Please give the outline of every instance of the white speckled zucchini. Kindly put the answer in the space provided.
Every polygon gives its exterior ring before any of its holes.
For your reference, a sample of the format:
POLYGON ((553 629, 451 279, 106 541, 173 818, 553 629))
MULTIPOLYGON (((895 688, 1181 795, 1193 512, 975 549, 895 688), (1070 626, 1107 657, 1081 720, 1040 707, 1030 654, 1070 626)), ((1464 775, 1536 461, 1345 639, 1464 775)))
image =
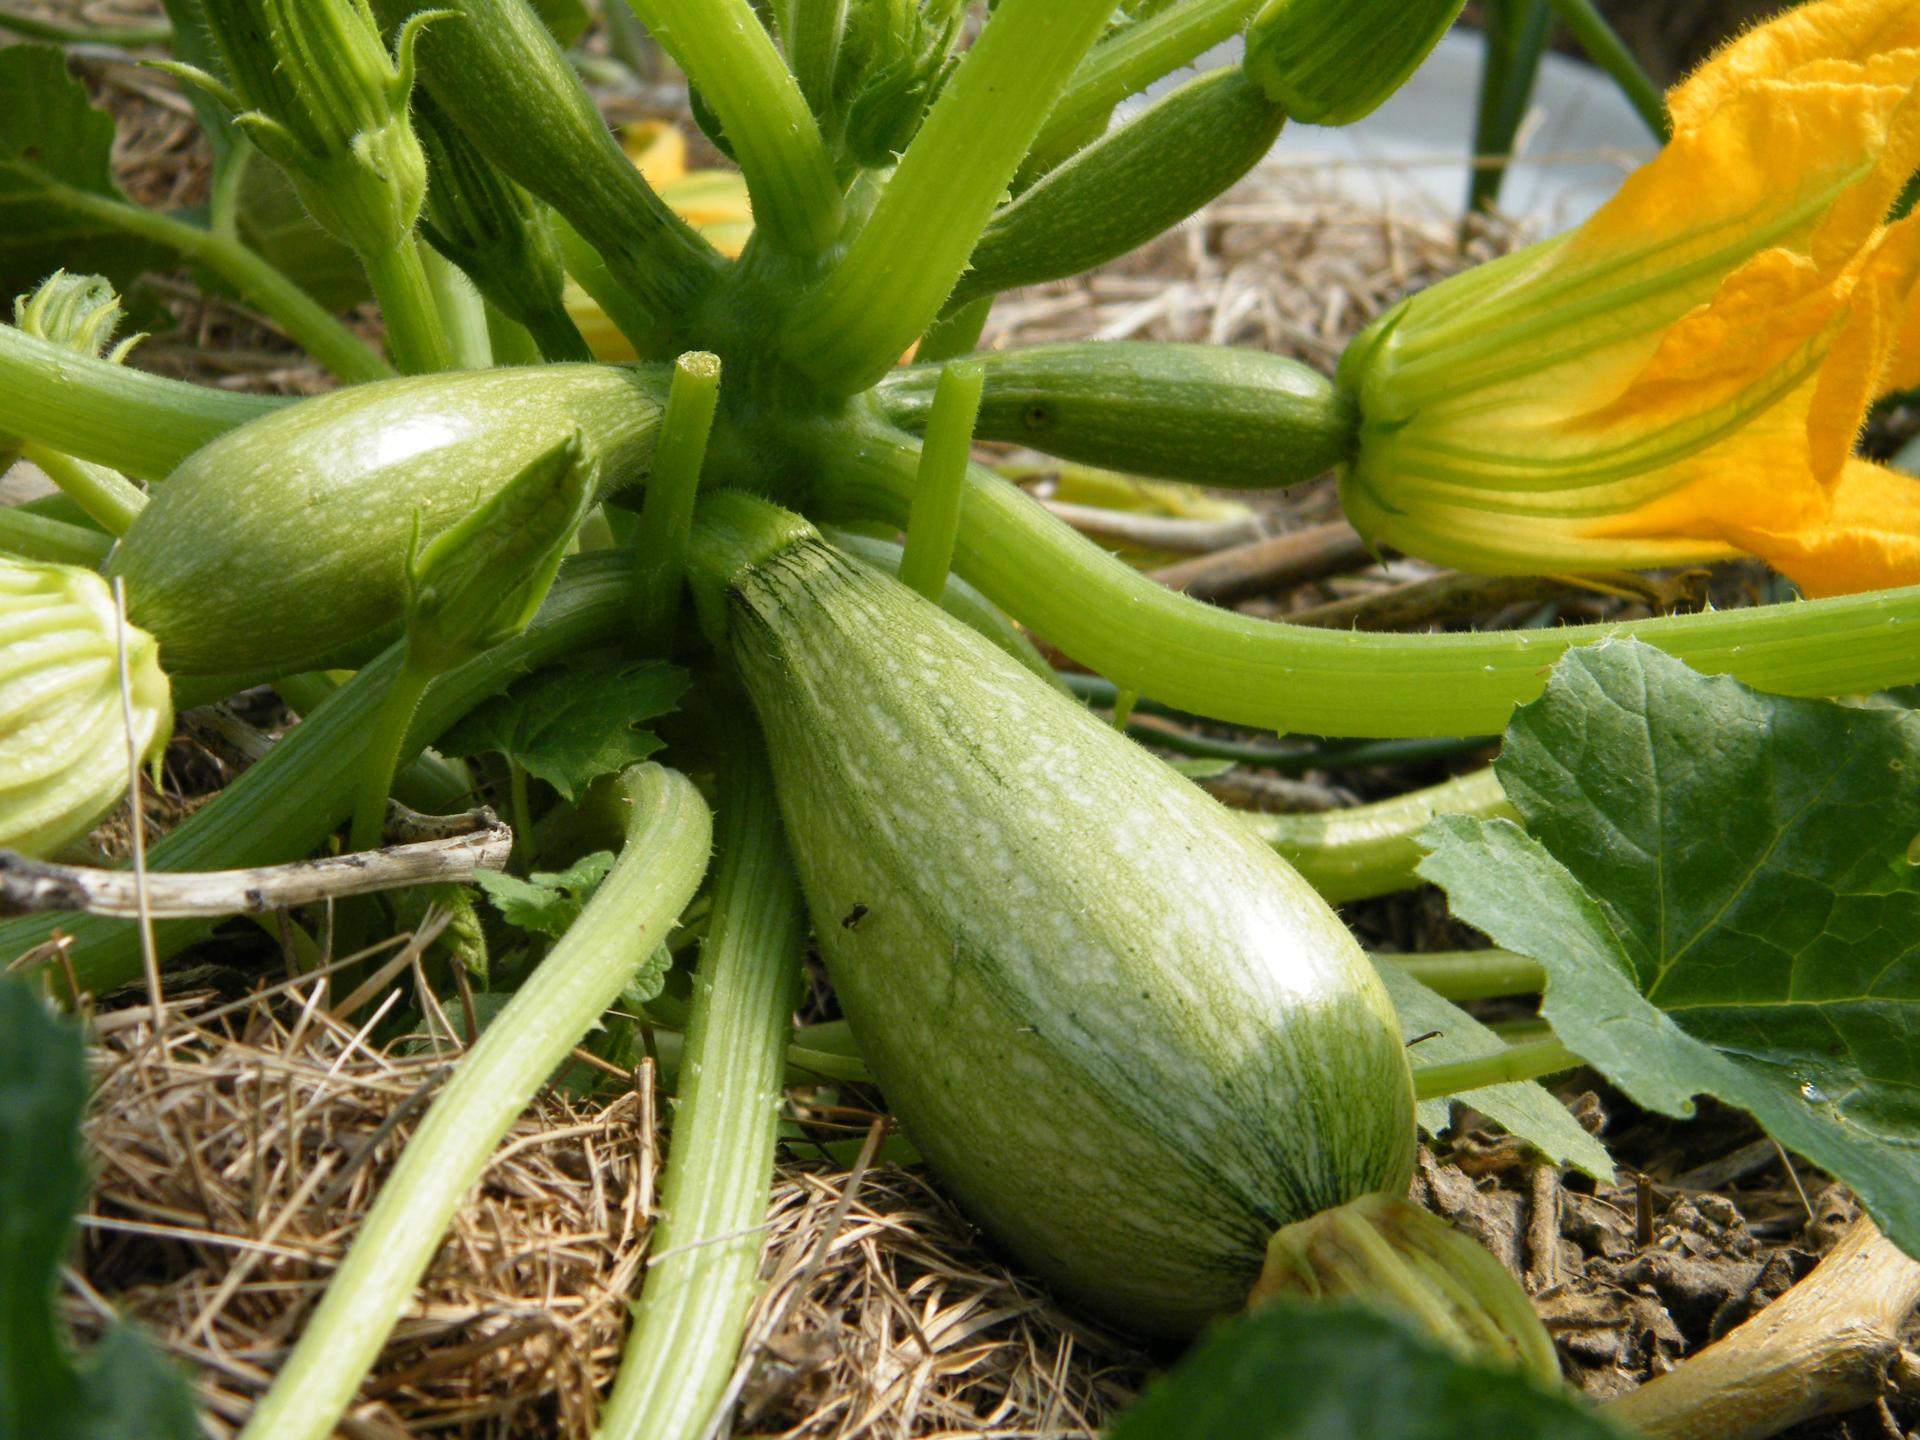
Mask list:
POLYGON ((589 365, 456 372, 373 382, 305 400, 231 431, 193 453, 160 485, 113 555, 107 573, 125 577, 131 618, 156 637, 169 674, 284 673, 343 655, 400 616, 406 560, 417 513, 422 542, 433 537, 523 471, 531 461, 577 434, 609 489, 632 479, 648 466, 666 382, 658 372, 589 365))
POLYGON ((1404 1189, 1414 1149, 1411 1080, 1394 1014, 1362 951, 1312 888, 1199 790, 904 586, 832 550, 796 518, 730 495, 707 502, 696 538, 695 585, 705 626, 732 654, 766 730, 787 828, 832 979, 868 1061, 914 1142, 972 1215, 1022 1259, 1091 1311, 1137 1332, 1177 1336, 1244 1302, 1276 1228, 1367 1192, 1404 1189))

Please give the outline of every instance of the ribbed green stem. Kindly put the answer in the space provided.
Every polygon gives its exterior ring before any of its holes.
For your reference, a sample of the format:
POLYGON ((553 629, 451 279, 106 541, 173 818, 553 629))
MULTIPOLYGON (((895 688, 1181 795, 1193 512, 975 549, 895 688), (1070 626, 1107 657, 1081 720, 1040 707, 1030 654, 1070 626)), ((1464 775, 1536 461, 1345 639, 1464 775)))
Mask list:
POLYGON ((966 303, 946 313, 925 332, 913 356, 917 364, 936 363, 969 354, 977 347, 995 298, 989 295, 966 303))
POLYGON ((451 368, 479 369, 491 367, 494 361, 484 300, 461 268, 428 245, 420 244, 419 257, 449 349, 451 368))
POLYGON ((409 659, 402 664, 379 706, 361 763, 349 843, 350 850, 359 851, 375 848, 380 842, 387 801, 409 725, 433 676, 409 659))
POLYGON ((816 114, 824 114, 832 100, 832 87, 847 19, 847 0, 791 0, 788 22, 783 30, 782 38, 794 73, 803 94, 816 114))
POLYGON ((437 1249, 453 1214, 508 1129, 540 1087, 658 944, 693 894, 706 867, 712 830, 709 813, 691 783, 676 773, 650 764, 628 773, 632 815, 625 846, 609 874, 577 920, 467 1053, 409 1141, 287 1361, 241 1433, 250 1440, 322 1440, 331 1434, 437 1249))
POLYGON ((1591 0, 1548 0, 1549 4, 1594 64, 1605 71, 1661 143, 1671 139, 1671 122, 1662 93, 1591 0))
MULTIPOLYGON (((147 860, 154 870, 201 870, 280 863, 305 856, 351 813, 358 771, 380 704, 402 664, 404 643, 391 647, 321 703, 261 760, 152 847, 147 860)), ((632 557, 617 551, 570 558, 532 623, 520 636, 439 677, 423 699, 401 753, 410 756, 467 711, 523 673, 572 656, 623 633, 631 617, 632 557)), ((77 984, 84 990, 103 993, 140 975, 139 928, 114 918, 49 911, 0 923, 0 964, 64 931, 74 940, 68 953, 77 984)), ((168 957, 214 928, 214 920, 158 921, 154 927, 158 954, 168 957)))
POLYGON ((1332 904, 1368 898, 1417 887, 1422 882, 1416 870, 1426 853, 1417 837, 1438 814, 1462 814, 1483 818, 1517 818, 1491 768, 1484 768, 1435 785, 1371 804, 1315 814, 1246 815, 1246 822, 1284 857, 1332 904))
POLYGON ((747 181, 756 230, 787 251, 814 256, 836 240, 841 225, 841 192, 813 113, 748 0, 628 0, 632 9, 647 25, 655 40, 674 57, 718 119, 747 181))
POLYGON ((95 521, 114 536, 122 535, 147 504, 147 497, 118 472, 30 441, 22 446, 23 455, 38 467, 95 521))
POLYGON ((404 374, 434 373, 452 368, 452 353, 415 239, 410 235, 388 250, 362 256, 385 325, 387 349, 397 368, 404 374))
POLYGON ((1048 167, 1062 158, 1061 148, 1112 109, 1114 105, 1240 31, 1262 0, 1187 0, 1104 41, 1088 53, 1032 143, 1033 159, 1048 167))
POLYGON ((1507 951, 1491 949, 1476 951, 1429 952, 1418 954, 1374 954, 1374 960, 1390 964, 1451 1001, 1542 993, 1545 986, 1545 968, 1536 960, 1507 951))
POLYGON ((554 232, 561 249, 565 270, 630 342, 641 359, 659 358, 662 353, 661 321, 629 292, 615 276, 595 248, 568 224, 555 216, 554 232))
POLYGON ((0 325, 0 433, 150 480, 162 479, 188 454, 219 435, 291 403, 286 398, 236 394, 159 377, 126 366, 79 354, 8 325, 0 325))
POLYGON ((974 425, 984 385, 984 372, 980 364, 961 361, 946 366, 940 375, 923 441, 899 577, 903 583, 937 604, 947 583, 956 538, 963 487, 970 458, 974 425))
POLYGON ((646 1273, 614 1390, 601 1417, 599 1440, 698 1440, 707 1430, 738 1355, 761 1253, 793 1007, 798 1003, 804 911, 782 838, 772 779, 752 734, 743 734, 721 769, 718 801, 719 859, 710 927, 694 977, 694 999, 679 1072, 680 1082, 661 1195, 661 1215, 650 1245, 646 1273))
POLYGON ((676 363, 635 535, 638 560, 636 591, 636 644, 645 653, 664 653, 670 648, 678 619, 685 572, 688 536, 719 390, 721 367, 717 357, 707 352, 687 352, 676 363))
POLYGON ((1555 1038, 1515 1045, 1486 1056, 1427 1066, 1414 1065, 1413 1074, 1416 1097, 1421 1101, 1452 1096, 1498 1084, 1538 1078, 1581 1066, 1584 1062, 1555 1038))
POLYGON ((1487 0, 1482 21, 1485 45, 1473 143, 1474 164, 1470 178, 1467 207, 1470 214, 1495 206, 1506 172, 1506 161, 1521 121, 1527 112, 1553 16, 1546 0, 1487 0))
POLYGON ((846 254, 817 290, 799 302, 781 343, 786 356, 825 389, 848 396, 871 385, 932 323, 965 266, 971 249, 1065 81, 1113 12, 1110 0, 1004 0, 947 83, 846 254))
MULTIPOLYGON (((964 499, 954 568, 1000 607, 1079 661, 1123 686, 1197 714, 1278 731, 1383 737, 1493 733, 1503 729, 1515 705, 1540 694, 1555 659, 1577 645, 1630 636, 1649 642, 1706 673, 1726 673, 1774 693, 1833 696, 1920 681, 1920 586, 1810 602, 1546 630, 1408 635, 1320 629, 1259 620, 1204 605, 1158 586, 1080 536, 1006 481, 975 466, 964 499)), ((876 430, 857 437, 838 430, 815 454, 824 477, 813 496, 816 513, 829 520, 882 519, 897 526, 906 523, 917 459, 911 437, 876 430)))
POLYGON ((358 382, 389 376, 392 369, 279 269, 238 241, 130 203, 59 184, 48 185, 49 200, 60 208, 91 218, 166 247, 215 271, 300 345, 343 381, 358 382))
POLYGON ((91 529, 42 516, 17 507, 0 506, 0 553, 28 560, 99 568, 113 544, 112 537, 91 529))

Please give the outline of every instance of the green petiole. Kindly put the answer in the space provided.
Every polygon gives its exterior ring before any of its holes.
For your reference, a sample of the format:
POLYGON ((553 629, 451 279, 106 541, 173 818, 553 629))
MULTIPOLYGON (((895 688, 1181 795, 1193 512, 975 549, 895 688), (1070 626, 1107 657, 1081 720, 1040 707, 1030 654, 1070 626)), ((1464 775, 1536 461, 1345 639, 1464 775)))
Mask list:
POLYGON ((837 238, 841 221, 841 194, 826 147, 805 97, 747 0, 627 0, 661 46, 672 55, 719 118, 748 183, 756 230, 784 249, 803 256, 817 255, 837 238))
POLYGON ((448 350, 450 368, 483 369, 494 364, 486 305, 473 283, 458 265, 423 242, 416 247, 448 350))
POLYGON ((785 356, 826 391, 849 396, 873 384, 932 323, 964 268, 973 245, 1065 81, 1112 14, 1110 0, 1003 0, 942 91, 844 257, 815 290, 799 299, 780 343, 785 356))
POLYGON ((188 454, 223 433, 292 403, 285 398, 238 394, 159 377, 112 362, 81 355, 9 325, 0 325, 0 432, 149 481, 164 478, 188 454))
MULTIPOLYGON (((1330 631, 1264 621, 1213 608, 1168 591, 1093 545, 1001 478, 977 466, 968 475, 954 568, 1003 609, 1072 656, 1121 685, 1200 715, 1281 732, 1398 737, 1491 733, 1504 728, 1513 706, 1539 694, 1553 661, 1577 645, 1630 636, 1647 641, 1707 673, 1730 673, 1751 685, 1785 694, 1828 695, 1873 690, 1920 680, 1920 586, 1796 604, 1544 630, 1426 635, 1330 631)), ((908 436, 875 428, 857 442, 821 447, 817 457, 825 478, 814 495, 821 514, 832 520, 876 519, 903 525, 910 507, 917 446, 908 436)))
POLYGON ((612 870, 574 924, 467 1053, 407 1144, 291 1354, 241 1434, 258 1440, 321 1440, 331 1433, 438 1247, 456 1208, 514 1119, 662 939, 696 888, 705 869, 712 831, 710 814, 691 783, 676 773, 650 764, 628 773, 632 816, 624 848, 612 870))
POLYGON ((924 438, 899 573, 901 582, 938 604, 950 571, 964 480, 970 458, 973 429, 984 385, 984 372, 980 364, 962 361, 947 365, 940 373, 924 438))
POLYGON ((1544 966, 1531 958, 1503 950, 1493 949, 1477 951, 1440 951, 1411 954, 1374 954, 1374 960, 1391 964, 1449 1000, 1477 999, 1542 993, 1546 980, 1544 966))
POLYGON ((111 537, 99 531, 37 514, 19 507, 0 506, 0 552, 23 559, 96 568, 104 562, 113 542, 111 537))
POLYGON ((1663 143, 1671 138, 1672 125, 1662 92, 1632 54, 1592 0, 1546 0, 1593 63, 1605 72, 1647 125, 1654 137, 1663 143))
POLYGON ((378 847, 385 816, 386 802, 411 721, 435 673, 405 659, 387 690, 374 717, 362 763, 350 831, 349 848, 358 851, 378 847))
POLYGON ((362 255, 386 328, 387 348, 397 368, 404 374, 432 373, 452 368, 453 358, 434 293, 423 264, 418 243, 410 233, 389 249, 362 255))
POLYGON ((276 267, 231 236, 200 228, 130 203, 49 181, 46 186, 50 203, 166 247, 215 271, 302 347, 342 380, 353 384, 393 374, 384 361, 276 267))
POLYGON ((147 503, 145 495, 116 471, 30 441, 22 447, 22 454, 39 468, 92 519, 111 535, 122 535, 147 503))
POLYGON ((134 48, 166 44, 173 38, 172 26, 164 21, 147 24, 104 26, 65 23, 8 9, 0 9, 0 30, 32 39, 67 45, 107 45, 134 48))
POLYGON ((711 923, 694 976, 694 998, 680 1066, 680 1085, 661 1196, 662 1216, 650 1243, 646 1273, 615 1386, 600 1419, 600 1440, 701 1440, 723 1399, 756 1287, 793 1012, 799 993, 805 912, 785 850, 770 775, 755 736, 745 735, 722 764, 718 799, 719 855, 711 923))
POLYGON ((1421 1101, 1447 1097, 1498 1084, 1543 1077, 1581 1066, 1584 1062, 1558 1040, 1549 1038, 1513 1045, 1487 1056, 1428 1066, 1413 1066, 1415 1097, 1421 1101))
POLYGON ((685 571, 688 536, 719 390, 722 369, 718 357, 706 352, 687 352, 676 361, 635 536, 637 562, 635 643, 644 653, 667 653, 678 621, 685 571))

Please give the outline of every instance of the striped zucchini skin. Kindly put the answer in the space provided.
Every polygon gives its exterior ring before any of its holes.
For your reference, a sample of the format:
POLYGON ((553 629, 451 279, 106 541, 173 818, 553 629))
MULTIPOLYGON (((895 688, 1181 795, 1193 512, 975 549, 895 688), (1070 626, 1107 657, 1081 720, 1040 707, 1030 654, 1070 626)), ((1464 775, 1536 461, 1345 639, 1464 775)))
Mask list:
POLYGON ((1414 1148, 1411 1079, 1391 1004, 1351 935, 1304 881, 1194 786, 902 585, 806 538, 735 574, 728 602, 727 641, 765 728, 789 835, 834 984, 869 1063, 912 1140, 970 1213, 1021 1259, 1090 1311, 1136 1332, 1177 1337, 1244 1303, 1274 1229, 1367 1192, 1405 1188, 1414 1148))
POLYGON ((607 488, 632 479, 648 466, 666 382, 661 372, 582 364, 445 373, 368 383, 302 401, 229 432, 191 454, 153 494, 111 557, 107 573, 124 577, 132 620, 155 636, 168 674, 284 673, 348 653, 397 619, 404 606, 405 567, 417 514, 423 543, 490 496, 534 459, 579 432, 607 488))

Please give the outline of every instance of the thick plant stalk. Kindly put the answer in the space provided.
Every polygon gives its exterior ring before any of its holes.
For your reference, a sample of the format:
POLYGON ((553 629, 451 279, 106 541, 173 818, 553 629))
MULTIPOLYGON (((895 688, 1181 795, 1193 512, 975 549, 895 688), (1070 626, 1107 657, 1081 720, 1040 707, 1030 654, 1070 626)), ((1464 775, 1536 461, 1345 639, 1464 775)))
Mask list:
POLYGON ((781 344, 788 359, 827 391, 849 396, 871 385, 933 322, 967 262, 968 255, 1060 89, 1113 12, 1109 0, 1004 0, 933 106, 844 258, 817 289, 798 302, 781 344))
POLYGON ((452 368, 452 354, 435 298, 413 236, 409 234, 388 250, 363 257, 385 324, 388 351, 398 369, 405 374, 432 373, 452 368))
POLYGON ((755 227, 784 249, 803 255, 817 254, 837 238, 841 217, 841 194, 824 141, 805 97, 747 0, 627 0, 658 42, 673 56, 717 116, 745 176, 752 201, 755 227))
MULTIPOLYGON (((1544 630, 1426 635, 1333 631, 1258 620, 1203 605, 1166 590, 1088 542, 1006 481, 977 466, 969 474, 955 561, 955 570, 1008 613, 1114 683, 1193 713, 1285 732, 1386 737, 1486 734, 1503 729, 1514 706, 1539 694, 1554 661, 1572 647, 1608 638, 1639 637, 1707 673, 1729 673, 1755 687, 1786 694, 1835 695, 1878 689, 1920 680, 1920 652, 1911 639, 1920 617, 1920 586, 1789 605, 1544 630)), ((861 443, 822 447, 817 458, 825 477, 814 498, 826 519, 880 518, 900 526, 907 520, 917 456, 909 436, 875 430, 861 443)))
POLYGON ((1417 837, 1438 814, 1465 814, 1483 818, 1518 819, 1491 768, 1484 768, 1435 785, 1375 803, 1317 814, 1247 814, 1247 822, 1333 904, 1412 889, 1422 883, 1416 869, 1426 853, 1417 837))
POLYGON ((662 767, 647 764, 629 772, 626 782, 632 813, 624 849, 579 918, 468 1052, 408 1143, 286 1364, 241 1433, 250 1440, 322 1440, 331 1433, 436 1251, 455 1210, 515 1118, 665 935, 700 883, 712 838, 711 816, 690 781, 662 767))
POLYGON ((698 1440, 707 1433, 735 1362, 756 1284, 794 1005, 798 998, 804 910, 783 842, 772 782, 756 735, 741 732, 720 774, 719 861, 710 927, 694 977, 694 999, 679 1069, 680 1085, 662 1192, 661 1213, 618 1379, 600 1422, 599 1440, 698 1440))
POLYGON ((642 651, 665 653, 671 645, 679 614, 689 530, 720 386, 722 364, 709 352, 687 352, 676 361, 636 532, 636 643, 642 651))
POLYGON ((161 479, 194 450, 223 433, 292 403, 287 398, 236 394, 173 380, 80 354, 9 325, 0 325, 0 435, 30 442, 143 479, 161 479))
MULTIPOLYGON (((392 646, 321 703, 262 760, 151 848, 148 862, 156 869, 197 871, 270 864, 304 857, 349 813, 373 718, 404 659, 405 641, 392 646)), ((439 678, 427 692, 411 724, 401 756, 410 756, 473 706, 520 675, 615 637, 630 620, 632 559, 612 551, 571 559, 525 633, 439 678)), ((11 960, 62 932, 72 938, 66 956, 76 986, 100 994, 139 976, 140 944, 137 928, 112 918, 58 912, 0 922, 0 964, 11 960)), ((164 959, 207 933, 213 920, 158 921, 154 927, 156 951, 164 959)))
POLYGON ((975 362, 960 361, 944 367, 939 380, 922 449, 918 478, 898 574, 901 581, 937 605, 947 585, 958 522, 962 491, 984 379, 982 368, 975 362))

